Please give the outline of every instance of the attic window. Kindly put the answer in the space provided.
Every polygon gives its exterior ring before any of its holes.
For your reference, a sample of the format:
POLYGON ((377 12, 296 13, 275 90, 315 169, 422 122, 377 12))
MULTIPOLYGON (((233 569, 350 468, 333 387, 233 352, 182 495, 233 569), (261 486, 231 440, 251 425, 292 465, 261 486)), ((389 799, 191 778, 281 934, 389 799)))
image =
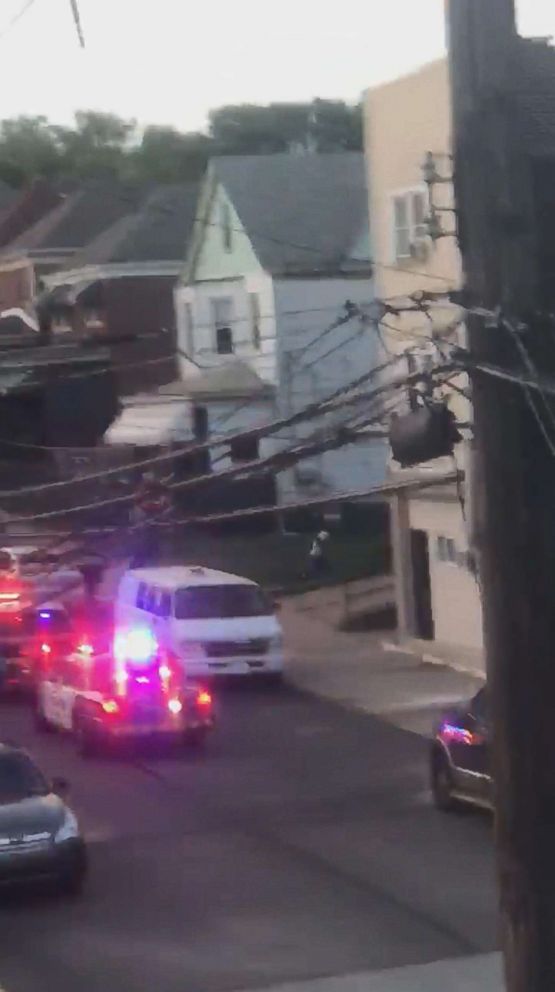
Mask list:
POLYGON ((232 250, 232 236, 231 215, 230 206, 226 203, 221 204, 220 220, 222 235, 223 245, 225 252, 230 253, 232 250))

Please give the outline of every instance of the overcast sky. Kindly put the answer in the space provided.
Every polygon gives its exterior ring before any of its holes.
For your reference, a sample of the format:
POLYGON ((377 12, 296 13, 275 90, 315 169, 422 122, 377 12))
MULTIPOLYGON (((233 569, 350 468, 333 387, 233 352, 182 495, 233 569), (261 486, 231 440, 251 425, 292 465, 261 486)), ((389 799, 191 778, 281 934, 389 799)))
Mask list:
MULTIPOLYGON (((143 123, 170 123, 184 130, 203 129, 209 109, 226 103, 306 100, 316 96, 357 100, 364 88, 402 73, 441 54, 444 41, 443 0, 348 0, 326 4, 319 0, 209 0, 193 3, 182 0, 79 0, 87 46, 85 52, 79 49, 70 11, 70 0, 28 0, 30 7, 13 27, 10 23, 25 6, 25 0, 0 0, 0 118, 21 114, 44 114, 56 122, 70 122, 74 109, 91 108, 115 112, 143 123)), ((519 0, 520 32, 529 35, 555 35, 555 0, 519 0)))

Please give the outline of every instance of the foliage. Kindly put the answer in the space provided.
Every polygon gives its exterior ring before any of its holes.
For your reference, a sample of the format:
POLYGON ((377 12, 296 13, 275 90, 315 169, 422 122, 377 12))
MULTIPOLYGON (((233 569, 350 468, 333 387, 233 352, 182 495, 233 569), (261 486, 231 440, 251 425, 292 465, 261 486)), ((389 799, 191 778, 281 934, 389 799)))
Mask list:
POLYGON ((52 124, 44 116, 23 116, 0 121, 0 178, 15 187, 21 187, 37 177, 69 179, 116 177, 126 180, 177 182, 198 179, 201 175, 211 154, 260 154, 276 152, 358 150, 362 147, 361 108, 343 102, 317 99, 309 103, 276 103, 265 106, 251 105, 225 106, 209 113, 209 134, 195 132, 185 133, 169 126, 148 126, 141 134, 135 121, 121 118, 114 114, 88 110, 76 111, 74 126, 66 127, 52 124))

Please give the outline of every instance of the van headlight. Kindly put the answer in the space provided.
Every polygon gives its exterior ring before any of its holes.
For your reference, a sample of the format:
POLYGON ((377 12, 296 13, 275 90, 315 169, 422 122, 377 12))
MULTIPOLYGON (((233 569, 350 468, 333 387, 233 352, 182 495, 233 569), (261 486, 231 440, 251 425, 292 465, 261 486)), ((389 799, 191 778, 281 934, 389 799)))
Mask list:
POLYGON ((60 843, 79 837, 80 833, 77 819, 74 813, 70 810, 66 809, 63 821, 56 833, 54 839, 55 843, 60 843))

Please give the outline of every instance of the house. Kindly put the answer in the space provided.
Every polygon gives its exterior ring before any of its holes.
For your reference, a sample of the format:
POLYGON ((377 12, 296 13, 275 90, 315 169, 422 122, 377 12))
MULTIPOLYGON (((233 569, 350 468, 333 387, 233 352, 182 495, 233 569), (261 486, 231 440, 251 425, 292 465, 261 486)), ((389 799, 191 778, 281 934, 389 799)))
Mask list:
MULTIPOLYGON (((398 79, 368 90, 365 96, 365 148, 370 187, 370 206, 376 294, 379 299, 398 301, 400 305, 416 291, 456 290, 462 284, 461 261, 456 238, 448 236, 432 241, 426 221, 429 214, 428 192, 422 172, 427 151, 433 151, 439 172, 448 179, 451 171, 451 117, 448 65, 442 59, 398 79)), ((400 491, 391 502, 391 523, 400 639, 435 641, 437 651, 478 657, 482 649, 482 623, 480 593, 473 571, 465 503, 455 483, 408 493, 400 491)), ((430 342, 430 323, 426 314, 411 313, 388 315, 386 333, 388 350, 407 354, 406 372, 438 362, 438 354, 430 342)), ((412 469, 401 470, 395 463, 390 463, 389 476, 401 480, 411 477, 423 482, 431 470, 452 472, 454 462, 446 457, 412 469)), ((439 301, 433 315, 435 328, 447 334, 456 310, 446 301, 444 309, 439 301)), ((447 392, 448 402, 460 421, 470 421, 469 404, 459 393, 447 392)), ((452 183, 443 183, 434 188, 435 205, 446 210, 453 207, 452 183)), ((440 212, 444 231, 454 230, 453 213, 440 212)), ((469 466, 464 443, 455 454, 460 468, 469 466)), ((463 343, 461 328, 447 336, 463 343)))
MULTIPOLYGON (((365 96, 365 150, 370 186, 370 210, 372 218, 372 243, 377 298, 401 303, 417 290, 435 293, 460 289, 462 282, 461 258, 456 241, 451 159, 452 135, 448 63, 441 59, 406 76, 368 90, 365 96), (443 229, 439 238, 431 239, 428 221, 431 209, 422 166, 430 150, 443 181, 432 185, 432 202, 443 229)), ((469 441, 456 446, 455 461, 465 474, 465 486, 447 485, 408 494, 400 491, 391 502, 391 522, 400 639, 434 642, 429 652, 462 659, 481 659, 483 652, 481 596, 474 565, 473 542, 473 487, 477 485, 469 441)), ((553 177, 555 173, 555 50, 542 40, 516 39, 513 77, 517 88, 522 138, 528 151, 531 190, 538 209, 537 244, 540 293, 545 309, 551 312, 555 303, 554 279, 555 263, 553 177)), ((387 316, 387 345, 390 350, 407 354, 407 372, 438 362, 438 352, 430 342, 430 321, 426 315, 413 312, 387 316)), ((466 344, 465 326, 453 327, 454 308, 446 300, 434 304, 433 319, 435 330, 454 343, 466 344)), ((453 459, 438 459, 412 470, 402 470, 392 462, 388 473, 394 481, 412 478, 423 484, 430 469, 452 471, 453 459)), ((446 386, 442 393, 461 423, 472 420, 469 401, 446 386)), ((459 377, 454 385, 466 389, 465 377, 459 377)))
MULTIPOLYGON (((362 309, 371 306, 374 292, 369 252, 368 211, 363 155, 356 153, 243 156, 216 158, 210 162, 200 195, 197 220, 185 266, 175 292, 178 346, 182 378, 187 382, 213 368, 248 368, 258 384, 259 403, 246 402, 227 411, 226 430, 237 430, 288 415, 344 386, 375 364, 377 347, 374 329, 361 317, 362 309)), ((277 475, 279 501, 285 504, 371 486, 382 481, 386 466, 383 442, 369 439, 316 455, 277 475)), ((321 418, 291 429, 279 439, 265 439, 248 456, 271 454, 296 442, 326 423, 321 418)), ((221 432, 222 397, 204 393, 208 436, 221 432)), ((345 414, 335 426, 350 419, 345 414)))
POLYGON ((45 277, 54 306, 53 336, 71 335, 109 341, 113 364, 117 366, 120 393, 127 394, 170 382, 176 378, 173 288, 181 269, 195 219, 198 190, 197 184, 177 184, 152 188, 137 205, 134 200, 127 204, 126 213, 104 227, 99 234, 78 251, 57 271, 45 277))

